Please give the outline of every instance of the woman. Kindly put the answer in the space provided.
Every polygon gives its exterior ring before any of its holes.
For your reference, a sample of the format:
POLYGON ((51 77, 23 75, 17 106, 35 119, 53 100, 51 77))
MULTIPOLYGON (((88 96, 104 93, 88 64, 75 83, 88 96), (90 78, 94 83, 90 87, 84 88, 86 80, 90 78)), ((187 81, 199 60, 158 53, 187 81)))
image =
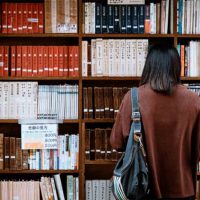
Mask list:
MULTIPOLYGON (((174 47, 162 46, 157 45, 151 48, 148 54, 142 75, 140 85, 138 89, 138 99, 144 130, 144 138, 150 174, 150 181, 151 199, 195 199, 196 185, 196 172, 197 164, 200 159, 200 98, 194 93, 190 91, 180 83, 180 59, 177 51, 174 47)), ((125 96, 122 102, 113 127, 110 139, 111 144, 113 148, 118 149, 124 148, 129 133, 131 120, 131 97, 129 91, 125 96)))

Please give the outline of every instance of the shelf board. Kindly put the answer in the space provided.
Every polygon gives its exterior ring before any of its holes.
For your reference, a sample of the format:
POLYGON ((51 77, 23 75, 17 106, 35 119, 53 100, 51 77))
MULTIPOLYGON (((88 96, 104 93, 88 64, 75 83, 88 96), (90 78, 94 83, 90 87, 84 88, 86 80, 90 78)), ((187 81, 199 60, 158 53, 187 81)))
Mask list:
MULTIPOLYGON (((18 119, 0 119, 0 124, 7 123, 16 123, 17 124, 18 123, 18 119)), ((79 123, 80 120, 76 119, 71 119, 73 120, 68 119, 70 120, 63 120, 63 122, 64 124, 69 123, 79 123)))
POLYGON ((86 123, 113 123, 114 121, 114 119, 111 119, 104 118, 100 119, 83 119, 82 121, 86 123))
POLYGON ((78 174, 79 172, 79 170, 0 170, 0 174, 50 174, 63 173, 74 174, 78 174))
POLYGON ((118 33, 114 34, 110 33, 111 34, 108 33, 104 34, 79 34, 84 38, 98 38, 96 37, 105 38, 173 38, 176 36, 173 34, 122 34, 118 33))
POLYGON ((87 165, 115 165, 117 161, 107 160, 86 160, 85 163, 87 165))
POLYGON ((46 37, 44 38, 49 37, 65 37, 74 38, 78 38, 79 36, 79 34, 77 33, 42 33, 26 34, 12 34, 14 33, 7 34, 2 34, 4 33, 0 34, 0 37, 11 37, 9 38, 16 37, 26 37, 24 38, 33 37, 46 37))
POLYGON ((4 81, 57 81, 55 80, 59 81, 61 80, 64 81, 79 81, 79 77, 0 77, 0 82, 1 80, 4 81))
POLYGON ((177 36, 176 34, 177 38, 200 38, 200 34, 177 34, 177 36))
POLYGON ((181 80, 184 81, 200 81, 200 77, 181 77, 181 80))
POLYGON ((132 80, 130 81, 134 80, 138 81, 142 78, 140 77, 124 77, 120 76, 122 77, 82 77, 82 80, 85 81, 103 81, 101 80, 110 81, 112 80, 113 81, 123 81, 128 80, 126 81, 132 80))

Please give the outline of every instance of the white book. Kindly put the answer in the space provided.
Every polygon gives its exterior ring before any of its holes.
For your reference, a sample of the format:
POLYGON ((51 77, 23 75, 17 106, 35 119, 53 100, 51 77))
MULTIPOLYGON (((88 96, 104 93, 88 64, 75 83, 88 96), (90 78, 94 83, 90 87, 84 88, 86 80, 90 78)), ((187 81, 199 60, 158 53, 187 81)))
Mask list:
MULTIPOLYGON (((3 102, 3 82, 0 82, 0 119, 4 118, 3 117, 3 111, 4 107, 3 102)), ((12 106, 14 107, 15 105, 12 106)), ((13 109, 14 109, 14 108, 13 108, 13 109)))
POLYGON ((114 61, 113 76, 119 76, 120 74, 120 47, 121 49, 120 45, 120 41, 119 39, 115 39, 114 42, 114 59, 113 57, 114 61))
POLYGON ((103 76, 103 40, 101 38, 97 38, 99 39, 96 39, 96 76, 103 76))
POLYGON ((99 188, 99 181, 97 180, 92 180, 92 200, 99 200, 98 196, 99 188))
POLYGON ((150 3, 150 32, 151 34, 155 34, 154 29, 154 23, 153 25, 154 21, 154 3, 150 3))
POLYGON ((165 17, 165 26, 164 33, 167 34, 169 21, 169 0, 166 0, 166 5, 165 10, 166 8, 165 14, 166 12, 165 17))
POLYGON ((109 72, 108 61, 108 50, 109 52, 108 45, 108 39, 104 39, 103 42, 103 76, 109 76, 109 72))
POLYGON ((125 76, 126 62, 126 41, 125 39, 121 39, 120 42, 119 56, 120 64, 119 76, 125 76))
POLYGON ((60 177, 60 174, 55 174, 57 175, 53 175, 54 177, 54 181, 55 179, 56 186, 58 193, 59 199, 61 200, 65 200, 63 189, 60 177))
POLYGON ((71 175, 67 175, 66 180, 67 178, 67 200, 74 200, 74 177, 71 175))
POLYGON ((109 72, 109 76, 113 76, 114 74, 114 39, 109 39, 108 42, 108 64, 109 72))
POLYGON ((52 32, 52 33, 56 33, 57 32, 56 28, 57 22, 57 3, 56 2, 58 1, 52 0, 51 1, 51 24, 52 28, 51 26, 52 32))
POLYGON ((75 184, 76 190, 75 188, 76 195, 76 199, 74 200, 79 200, 79 177, 75 177, 75 184))
POLYGON ((161 34, 164 34, 165 33, 165 29, 166 17, 166 0, 162 0, 161 3, 161 34))
POLYGON ((90 10, 89 8, 90 16, 90 33, 95 33, 95 2, 92 2, 90 5, 90 10))
POLYGON ((99 181, 100 191, 99 189, 100 196, 100 200, 102 200, 106 199, 106 180, 101 180, 99 181))
POLYGON ((58 196, 57 195, 55 183, 54 178, 50 178, 51 182, 51 184, 53 191, 53 196, 54 200, 58 200, 58 196))
POLYGON ((85 33, 89 33, 89 4, 88 6, 89 2, 84 2, 83 5, 83 17, 84 21, 83 24, 84 22, 83 27, 84 27, 83 32, 85 33))
POLYGON ((82 41, 82 75, 83 77, 87 77, 88 75, 88 41, 82 41))
POLYGON ((97 72, 96 65, 96 41, 97 40, 93 39, 91 41, 91 76, 94 76, 92 77, 96 76, 97 72))
POLYGON ((4 82, 2 83, 3 87, 3 114, 2 118, 4 119, 8 119, 8 113, 9 101, 9 97, 10 83, 8 82, 4 82))
POLYGON ((130 76, 132 67, 133 59, 132 61, 133 55, 132 57, 133 49, 131 47, 132 39, 127 39, 126 42, 126 63, 125 76, 130 76))
POLYGON ((132 62, 132 65, 130 69, 130 76, 137 76, 137 40, 133 39, 131 41, 131 45, 130 43, 131 47, 132 62))
POLYGON ((93 200, 92 193, 92 181, 90 180, 86 180, 86 187, 85 185, 86 191, 86 200, 93 200))
POLYGON ((137 42, 137 71, 136 69, 137 73, 137 76, 141 76, 144 66, 144 60, 143 45, 143 39, 138 39, 137 42))
POLYGON ((190 12, 191 8, 190 7, 191 3, 190 5, 190 0, 187 0, 187 21, 186 34, 190 34, 190 21, 191 23, 190 14, 191 14, 190 12))
MULTIPOLYGON (((15 111, 16 103, 15 94, 15 90, 16 92, 14 85, 15 87, 15 82, 11 82, 10 84, 9 97, 10 101, 8 109, 9 109, 9 113, 8 115, 10 119, 17 119, 17 117, 15 111)), ((2 87, 0 85, 0 94, 1 92, 0 97, 1 98, 2 98, 2 87)), ((1 111, 0 109, 1 113, 2 115, 2 109, 1 111)), ((1 100, 0 98, 1 102, 2 102, 2 99, 1 100)), ((1 106, 0 108, 1 109, 1 106)))

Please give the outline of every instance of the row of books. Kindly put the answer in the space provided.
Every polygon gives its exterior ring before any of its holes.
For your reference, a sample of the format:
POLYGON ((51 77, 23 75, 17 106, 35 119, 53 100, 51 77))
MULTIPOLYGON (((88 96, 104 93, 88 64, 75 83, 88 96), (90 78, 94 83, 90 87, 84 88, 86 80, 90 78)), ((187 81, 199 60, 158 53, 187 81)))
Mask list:
POLYGON ((199 96, 200 96, 200 84, 196 83, 192 83, 194 84, 186 84, 189 90, 193 91, 194 92, 199 96))
POLYGON ((119 109, 123 96, 126 94, 129 89, 130 88, 124 87, 84 87, 83 90, 83 118, 88 118, 92 119, 93 118, 97 119, 104 118, 115 118, 119 109))
MULTIPOLYGON (((53 76, 62 76, 79 77, 79 46, 11 46, 11 51, 10 56, 11 54, 10 76, 24 77, 25 76, 46 76, 44 77, 53 76)), ((3 49, 8 48, 1 45, 0 50, 0 60, 1 56, 5 58, 4 54, 8 52, 3 49)), ((0 76, 4 76, 4 67, 0 66, 0 76)), ((8 67, 6 64, 5 66, 6 70, 8 67)))
POLYGON ((180 55, 181 63, 181 75, 183 76, 192 77, 196 77, 200 76, 200 62, 198 58, 199 58, 200 52, 200 42, 198 41, 189 41, 189 44, 187 45, 178 44, 177 47, 178 51, 180 55))
POLYGON ((12 81, 14 82, 0 82, 0 119, 61 119, 78 119, 78 85, 38 85, 38 82, 18 82, 12 81))
POLYGON ((58 200, 78 200, 79 198, 79 177, 76 177, 72 175, 67 175, 66 178, 66 190, 63 189, 62 183, 61 179, 60 174, 56 174, 51 177, 44 177, 42 176, 40 180, 36 181, 33 180, 29 181, 11 181, 13 180, 5 181, 0 181, 0 199, 3 200, 11 200, 15 199, 26 200, 58 200))
POLYGON ((177 32, 180 34, 199 34, 200 32, 200 26, 199 22, 200 18, 200 1, 198 0, 178 0, 177 3, 177 32))
POLYGON ((86 180, 85 184, 86 196, 86 200, 115 200, 115 199, 113 195, 111 185, 111 181, 109 180, 86 180))
POLYGON ((45 33, 77 33, 78 27, 77 28, 78 19, 77 14, 78 16, 77 0, 61 0, 57 1, 53 0, 45 0, 45 33))
POLYGON ((5 181, 0 181, 0 199, 3 200, 11 200, 15 199, 26 200, 40 200, 40 185, 39 181, 32 181, 34 180, 28 181, 7 181, 3 180, 5 181))
POLYGON ((22 145, 22 138, 8 137, 4 137, 4 133, 0 133, 0 170, 77 170, 79 167, 79 134, 71 134, 59 135, 57 141, 57 149, 41 149, 43 150, 35 149, 22 149, 21 145, 22 145))
POLYGON ((115 161, 119 159, 121 156, 122 152, 118 151, 115 150, 117 149, 113 149, 110 144, 110 140, 111 128, 101 129, 103 128, 96 128, 94 129, 86 129, 85 132, 85 159, 88 160, 111 160, 115 161))
POLYGON ((49 119, 47 118, 56 119, 78 119, 78 85, 71 85, 65 84, 67 85, 39 85, 38 90, 38 108, 37 117, 40 119, 49 119))
POLYGON ((173 11, 174 9, 173 0, 162 0, 161 3, 150 3, 150 5, 109 5, 97 2, 87 2, 83 3, 83 29, 84 33, 94 33, 98 34, 103 33, 135 33, 133 34, 141 33, 139 34, 146 33, 158 34, 160 33, 164 34, 169 33, 173 33, 173 11), (168 27, 170 23, 170 28, 168 27))
POLYGON ((2 19, 1 23, 2 29, 2 33, 30 33, 43 33, 44 25, 43 20, 44 22, 44 8, 43 3, 2 3, 1 14, 2 19))
MULTIPOLYGON (((66 200, 79 200, 79 177, 75 177, 72 175, 67 175, 66 178, 66 193, 63 191, 65 191, 63 188, 60 176, 60 174, 56 174, 52 176, 54 177, 41 177, 40 183, 40 187, 42 196, 42 200, 66 200)), ((37 200, 39 200, 38 198, 37 200)))
POLYGON ((147 39, 103 39, 100 38, 96 39, 92 39, 90 44, 86 41, 82 41, 82 76, 90 76, 88 75, 95 76, 141 76, 144 66, 148 50, 148 43, 149 43, 147 39), (91 65, 91 70, 89 69, 91 65), (91 71, 91 74, 88 73, 91 71))

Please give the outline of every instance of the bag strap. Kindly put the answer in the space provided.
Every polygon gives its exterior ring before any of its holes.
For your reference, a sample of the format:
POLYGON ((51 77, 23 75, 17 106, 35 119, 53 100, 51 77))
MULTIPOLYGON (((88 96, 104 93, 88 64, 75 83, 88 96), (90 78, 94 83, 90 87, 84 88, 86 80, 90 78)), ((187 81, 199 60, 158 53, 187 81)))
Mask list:
POLYGON ((139 110, 138 97, 138 89, 134 87, 135 88, 131 88, 131 93, 132 109, 132 117, 131 115, 132 120, 133 130, 131 134, 131 138, 136 142, 138 143, 139 141, 140 147, 141 149, 144 157, 146 157, 146 153, 142 142, 142 132, 141 119, 141 115, 139 110))
POLYGON ((131 118, 134 123, 134 134, 141 134, 141 123, 140 119, 141 117, 139 109, 138 100, 138 89, 136 88, 131 88, 131 93, 132 109, 132 114, 131 118))

